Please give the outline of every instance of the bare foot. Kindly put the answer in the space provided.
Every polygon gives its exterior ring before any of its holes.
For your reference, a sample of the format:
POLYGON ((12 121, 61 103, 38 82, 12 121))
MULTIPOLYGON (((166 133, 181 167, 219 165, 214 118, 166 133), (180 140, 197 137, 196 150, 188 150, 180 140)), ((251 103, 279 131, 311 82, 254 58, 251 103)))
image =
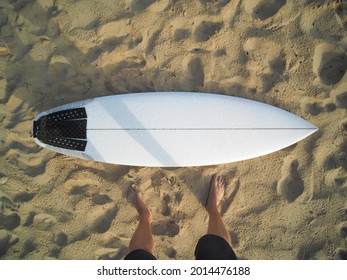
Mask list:
POLYGON ((205 207, 208 212, 214 210, 218 210, 218 208, 219 204, 223 197, 225 192, 225 181, 223 177, 217 174, 214 174, 211 181, 210 189, 208 198, 205 207))
POLYGON ((142 198, 141 193, 138 187, 134 184, 133 184, 129 186, 127 192, 127 199, 136 209, 140 216, 146 216, 151 217, 151 211, 147 205, 145 203, 142 198))

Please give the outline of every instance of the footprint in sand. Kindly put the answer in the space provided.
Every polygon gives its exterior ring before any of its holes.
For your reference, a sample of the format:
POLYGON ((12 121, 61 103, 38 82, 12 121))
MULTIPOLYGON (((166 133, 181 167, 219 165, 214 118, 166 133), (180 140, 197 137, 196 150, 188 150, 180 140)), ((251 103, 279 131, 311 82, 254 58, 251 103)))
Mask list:
MULTIPOLYGON (((9 162, 18 166, 26 174, 32 177, 39 175, 45 172, 46 165, 48 161, 48 159, 37 154, 39 149, 33 145, 33 141, 21 137, 17 132, 13 131, 7 135, 5 143, 2 147, 3 149, 16 151, 15 154, 9 157, 9 162)), ((9 128, 13 128, 15 123, 10 117, 7 126, 9 128)), ((22 118, 17 113, 13 115, 16 116, 16 121, 18 121, 22 118)))
POLYGON ((95 233, 104 233, 110 229, 113 219, 115 218, 118 212, 118 208, 115 206, 107 210, 96 217, 92 223, 91 227, 91 231, 95 233))
POLYGON ((207 7, 211 7, 209 6, 213 5, 219 8, 226 6, 230 1, 231 0, 217 0, 219 1, 211 0, 199 0, 199 1, 202 5, 211 4, 207 7))
POLYGON ((286 59, 283 48, 279 45, 274 42, 265 40, 260 38, 253 37, 248 39, 247 39, 243 46, 244 51, 248 59, 259 63, 259 67, 268 67, 271 73, 276 73, 282 75, 284 72, 287 64, 286 59), (271 52, 267 51, 271 48, 271 52))
POLYGON ((343 49, 338 46, 326 43, 323 43, 316 46, 313 59, 313 71, 318 77, 321 82, 327 85, 333 85, 337 83, 341 80, 345 73, 347 69, 347 57, 346 53, 343 49))
POLYGON ((15 194, 14 198, 14 202, 18 203, 27 202, 31 200, 35 197, 36 193, 31 193, 27 191, 20 191, 16 194, 15 194))
POLYGON ((270 91, 275 85, 283 80, 282 76, 286 70, 287 60, 285 54, 285 52, 281 46, 275 42, 256 37, 251 37, 245 41, 243 48, 245 56, 247 60, 246 68, 251 76, 248 83, 250 85, 258 84, 256 85, 257 91, 265 93, 270 91))
POLYGON ((37 245, 33 240, 29 239, 25 241, 23 245, 19 256, 20 258, 21 259, 22 259, 30 253, 34 251, 37 247, 37 245))
POLYGON ((314 116, 318 115, 323 112, 331 112, 335 111, 338 106, 337 107, 337 102, 335 101, 331 98, 327 98, 323 100, 318 100, 315 98, 305 96, 301 99, 300 103, 301 107, 304 112, 314 116))
POLYGON ((119 255, 121 251, 119 248, 100 248, 94 252, 95 259, 98 260, 112 260, 119 259, 119 255))
POLYGON ((147 56, 153 53, 154 48, 155 48, 157 43, 156 43, 162 31, 162 28, 157 29, 155 28, 150 28, 146 33, 143 39, 143 42, 142 42, 145 47, 145 53, 147 56))
POLYGON ((162 180, 165 176, 165 174, 163 172, 159 171, 157 172, 155 172, 151 177, 151 184, 155 187, 160 187, 162 184, 162 180))
POLYGON ((0 229, 0 256, 4 255, 10 247, 18 242, 18 237, 17 237, 10 232, 4 229, 0 229))
POLYGON ((53 216, 45 213, 40 213, 36 215, 35 214, 33 221, 33 226, 38 229, 43 231, 47 231, 55 227, 57 223, 57 219, 53 216))
POLYGON ((339 233, 342 238, 346 238, 347 236, 347 222, 344 222, 340 223, 338 227, 339 233))
POLYGON ((29 213, 25 215, 23 219, 23 223, 22 225, 26 227, 31 226, 33 224, 36 213, 35 211, 30 211, 29 213))
POLYGON ((169 220, 162 220, 153 222, 152 227, 152 233, 155 235, 163 235, 167 236, 172 237, 176 236, 179 232, 180 230, 178 225, 173 221, 168 219, 169 220))
MULTIPOLYGON (((335 98, 336 106, 339 108, 347 108, 347 87, 344 92, 337 94, 335 98)), ((346 83, 345 85, 347 85, 346 83)))
POLYGON ((36 212, 35 211, 31 211, 24 217, 23 222, 23 224, 22 225, 26 227, 27 227, 33 224, 34 218, 36 214, 36 212))
POLYGON ((53 82, 54 81, 62 81, 66 79, 70 78, 76 75, 76 70, 69 60, 65 57, 60 55, 56 56, 52 56, 50 59, 47 72, 48 74, 49 79, 53 82))
POLYGON ((1 193, 0 194, 0 228, 3 228, 8 230, 12 230, 16 228, 20 225, 21 218, 18 214, 17 211, 17 207, 15 203, 8 197, 5 194, 1 193))
POLYGON ((302 260, 316 259, 315 258, 315 254, 321 250, 324 246, 324 242, 318 242, 310 241, 312 242, 301 246, 300 246, 299 250, 297 254, 297 259, 302 260))
POLYGON ((80 228, 75 231, 74 231, 69 234, 70 238, 69 237, 70 243, 78 242, 76 241, 81 241, 89 237, 90 236, 90 232, 85 228, 80 228))
POLYGON ((2 78, 1 80, 0 78, 0 103, 1 101, 4 105, 7 102, 10 96, 10 92, 11 90, 8 82, 7 79, 2 78))
POLYGON ((347 260, 347 251, 346 249, 338 248, 335 252, 336 259, 341 260, 347 260))
POLYGON ((340 1, 335 1, 333 4, 333 8, 336 14, 338 20, 341 25, 344 29, 346 32, 347 28, 347 1, 345 0, 338 0, 340 1))
POLYGON ((167 194, 165 194, 162 199, 161 212, 162 215, 165 216, 170 216, 171 212, 171 210, 169 206, 169 204, 171 201, 171 197, 167 194))
POLYGON ((126 0, 125 3, 127 8, 132 12, 139 12, 144 10, 156 1, 154 0, 126 0))
POLYGON ((173 40, 175 41, 179 41, 189 38, 191 35, 191 31, 188 29, 182 28, 178 28, 174 30, 173 36, 173 40))
POLYGON ((61 248, 59 247, 55 247, 57 246, 54 247, 48 252, 47 257, 44 258, 47 259, 45 258, 50 259, 52 260, 60 258, 59 257, 60 252, 61 254, 61 248))
POLYGON ((345 119, 341 122, 341 126, 344 131, 347 132, 347 119, 345 119))
POLYGON ((167 257, 168 255, 168 257, 173 259, 174 258, 175 258, 177 253, 175 249, 171 247, 166 247, 168 248, 165 248, 164 252, 167 257))
POLYGON ((336 42, 340 41, 341 36, 343 33, 340 22, 339 24, 340 19, 337 15, 336 11, 332 8, 331 3, 325 3, 319 7, 317 6, 316 8, 312 5, 306 9, 304 11, 301 15, 300 26, 302 31, 316 39, 332 42, 336 42))
POLYGON ((347 74, 345 73, 341 80, 331 92, 331 95, 334 96, 334 102, 337 108, 347 108, 347 74))
POLYGON ((68 242, 68 236, 63 232, 59 232, 55 234, 54 239, 55 244, 61 247, 66 246, 68 242))
POLYGON ((11 214, 6 216, 2 215, 0 215, 0 225, 1 225, 5 228, 9 230, 12 230, 16 228, 20 225, 21 218, 20 217, 17 213, 11 213, 11 214))
POLYGON ((304 185, 302 180, 298 171, 298 160, 286 159, 281 171, 282 175, 277 185, 277 193, 290 203, 295 201, 304 191, 304 185))
POLYGON ((85 197, 92 197, 98 194, 99 194, 98 182, 91 180, 80 180, 72 179, 68 181, 67 181, 64 186, 66 190, 67 190, 69 195, 82 195, 85 197))
POLYGON ((17 211, 17 206, 12 200, 12 199, 7 196, 8 195, 1 191, 0 192, 0 213, 3 213, 7 211, 17 211))
POLYGON ((183 68, 184 70, 181 81, 182 86, 188 91, 194 91, 200 88, 204 85, 205 73, 204 74, 203 64, 200 58, 196 57, 194 58, 189 58, 183 61, 183 68))
MULTIPOLYGON (((341 137, 337 138, 337 136, 334 140, 334 145, 331 145, 326 148, 325 154, 322 154, 319 158, 321 159, 322 167, 326 170, 333 170, 342 169, 336 173, 340 173, 339 177, 343 177, 344 173, 347 169, 346 150, 347 152, 347 141, 346 137, 341 137)), ((340 131, 338 132, 342 134, 345 132, 341 131, 343 130, 346 123, 346 119, 341 122, 333 125, 340 131)))
POLYGON ((323 112, 324 112, 324 107, 322 102, 317 102, 317 100, 315 98, 303 97, 300 102, 302 110, 306 113, 315 116, 323 112))
POLYGON ((238 234, 234 231, 233 230, 230 234, 232 246, 235 248, 239 246, 239 239, 238 234))
POLYGON ((286 4, 286 0, 247 0, 245 3, 245 10, 255 18, 262 20, 265 20, 273 16, 286 4))
POLYGON ((223 22, 218 22, 202 21, 202 22, 198 24, 194 31, 194 39, 198 42, 203 42, 207 41, 213 36, 220 31, 223 27, 223 22))
POLYGON ((11 236, 9 232, 5 230, 1 229, 0 232, 0 256, 4 255, 9 247, 9 241, 11 236))
POLYGON ((92 199, 92 202, 99 205, 103 205, 110 202, 111 200, 109 196, 104 194, 95 194, 94 196, 93 194, 91 201, 92 199))

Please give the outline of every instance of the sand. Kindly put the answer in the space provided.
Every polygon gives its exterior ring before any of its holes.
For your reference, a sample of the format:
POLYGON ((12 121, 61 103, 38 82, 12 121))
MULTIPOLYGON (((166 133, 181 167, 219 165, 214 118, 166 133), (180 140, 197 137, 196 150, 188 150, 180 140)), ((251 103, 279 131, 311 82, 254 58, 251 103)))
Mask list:
POLYGON ((241 259, 347 259, 347 163, 346 159, 347 145, 347 55, 347 1, 223 0, 219 1, 203 0, 185 1, 155 0, 37 0, 2 0, 0 4, 0 247, 0 259, 121 259, 126 255, 129 242, 137 223, 137 212, 125 199, 127 185, 137 182, 153 212, 153 231, 156 256, 161 259, 193 259, 195 243, 207 230, 207 214, 203 207, 212 174, 219 173, 225 176, 227 183, 226 194, 221 207, 223 218, 230 233, 234 250, 241 259), (319 128, 318 132, 293 146, 269 155, 241 162, 205 167, 164 169, 110 165, 68 157, 40 148, 32 138, 32 121, 35 115, 52 107, 83 99, 114 94, 147 91, 192 91, 217 93, 248 98, 279 107, 304 118, 319 128))

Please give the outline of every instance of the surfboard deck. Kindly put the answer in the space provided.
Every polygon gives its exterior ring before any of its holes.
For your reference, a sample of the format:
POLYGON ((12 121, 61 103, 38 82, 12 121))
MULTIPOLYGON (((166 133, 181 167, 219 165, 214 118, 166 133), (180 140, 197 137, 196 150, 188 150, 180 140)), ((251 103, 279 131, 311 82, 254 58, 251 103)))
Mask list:
POLYGON ((33 126, 35 141, 41 146, 63 154, 96 161, 116 164, 136 166, 178 167, 183 166, 205 166, 240 161, 264 155, 289 146, 308 136, 317 130, 315 126, 297 116, 281 109, 262 103, 242 98, 215 94, 184 92, 152 92, 146 93, 123 94, 89 99, 60 106, 41 113, 35 117, 33 126))

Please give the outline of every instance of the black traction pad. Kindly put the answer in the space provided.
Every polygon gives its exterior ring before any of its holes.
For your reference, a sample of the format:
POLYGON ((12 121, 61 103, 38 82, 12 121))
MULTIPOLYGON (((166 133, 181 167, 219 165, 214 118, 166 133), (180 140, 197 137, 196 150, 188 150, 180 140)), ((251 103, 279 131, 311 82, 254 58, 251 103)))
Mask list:
POLYGON ((85 151, 87 140, 82 140, 87 138, 86 132, 87 130, 87 116, 85 108, 76 108, 56 112, 43 116, 38 120, 34 121, 33 132, 34 137, 38 139, 42 142, 46 144, 61 148, 69 149, 72 150, 85 151))

